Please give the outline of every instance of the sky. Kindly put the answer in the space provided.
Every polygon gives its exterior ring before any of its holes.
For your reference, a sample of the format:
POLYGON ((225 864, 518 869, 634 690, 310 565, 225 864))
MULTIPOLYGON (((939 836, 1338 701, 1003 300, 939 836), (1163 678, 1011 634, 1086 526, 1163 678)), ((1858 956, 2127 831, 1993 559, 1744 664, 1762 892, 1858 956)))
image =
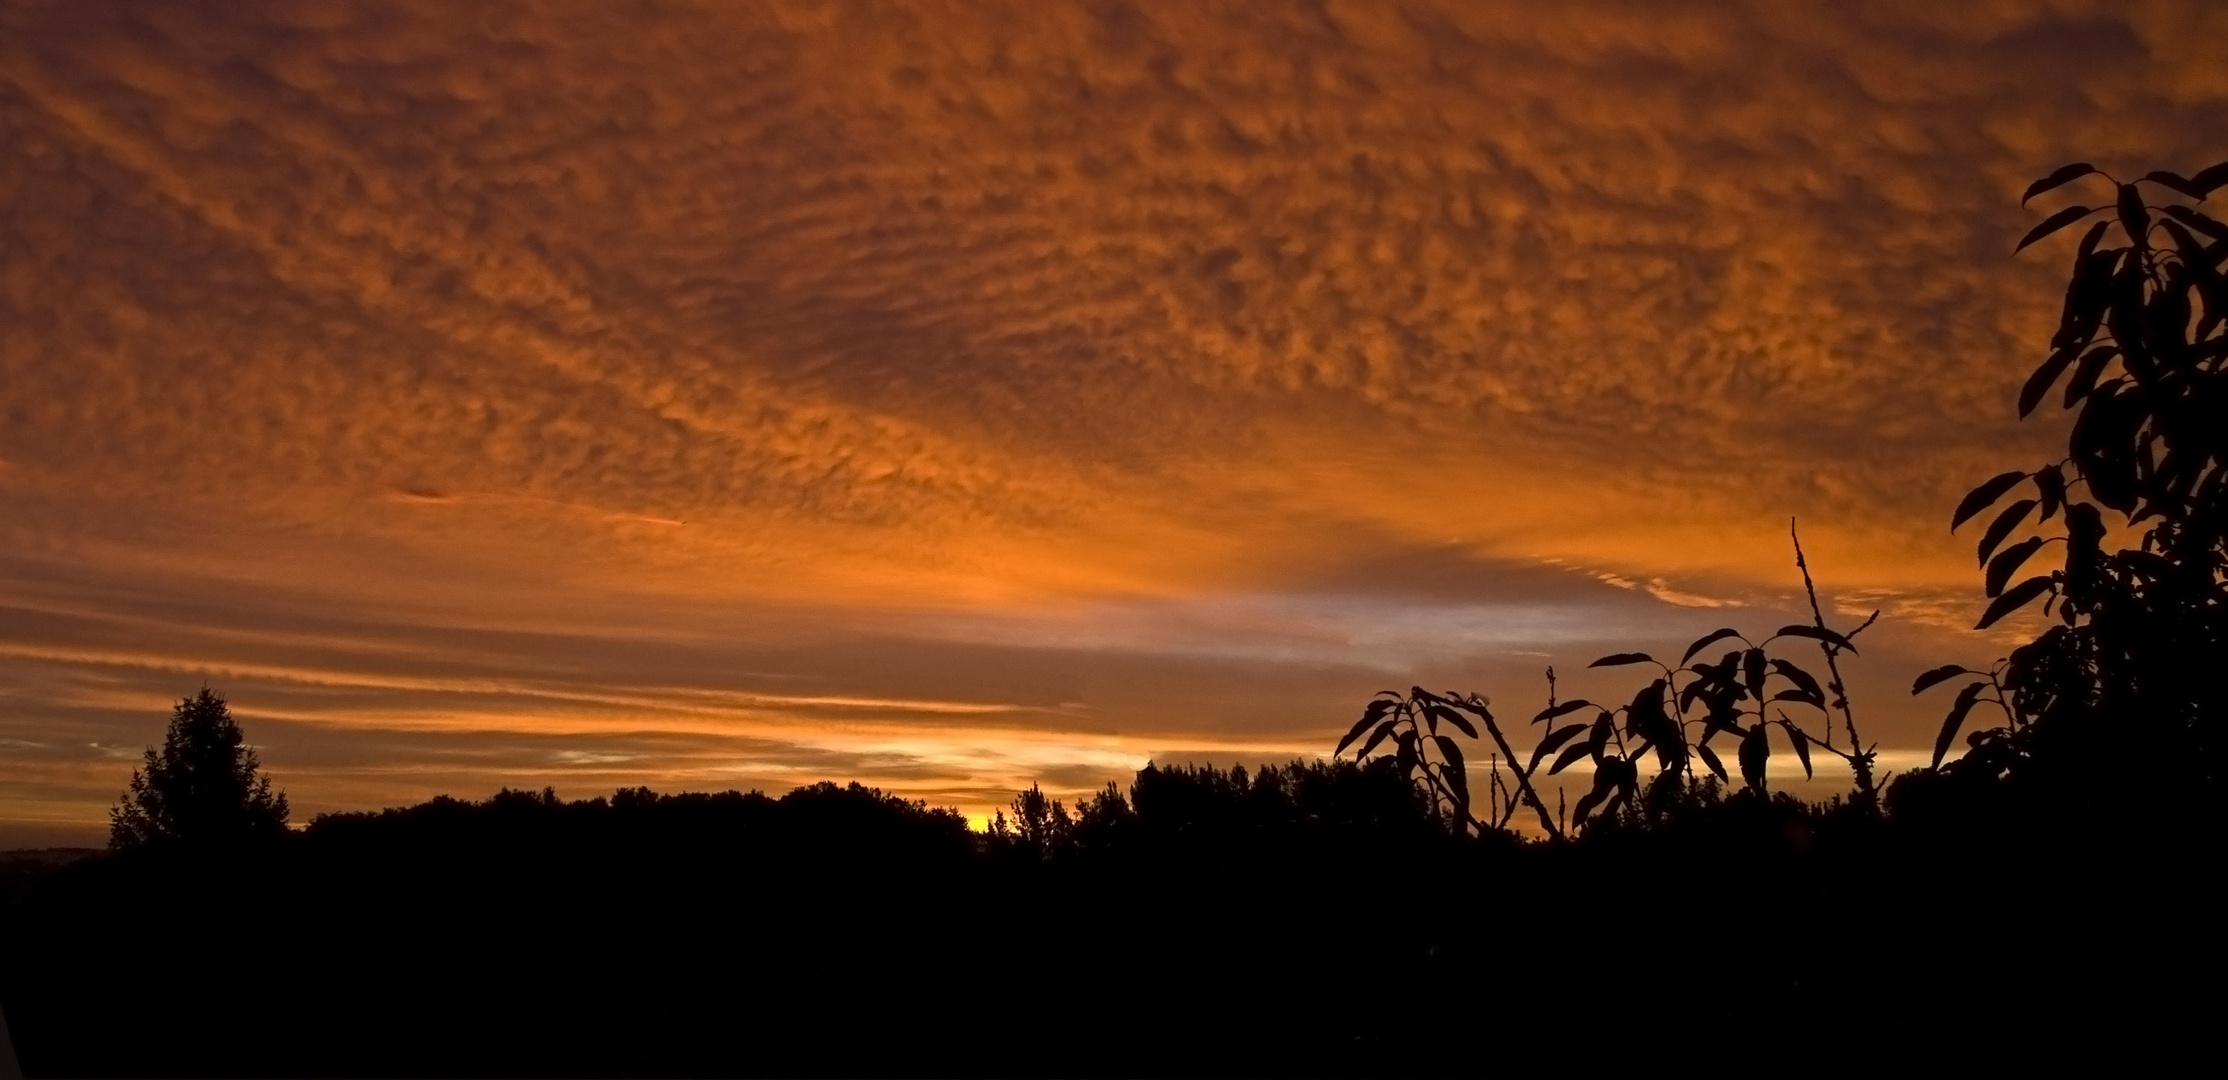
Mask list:
POLYGON ((2017 422, 2012 399, 2053 328, 2071 238, 2011 251, 2057 196, 2018 205, 2028 181, 2072 159, 2128 175, 2228 158, 2228 8, 2214 3, 1203 3, 81 3, 0 1, 0 846, 102 843, 107 812, 176 700, 206 684, 224 693, 297 816, 552 785, 565 797, 857 780, 980 816, 1032 782, 1071 796, 1155 761, 1254 763, 1325 754, 1375 690, 1419 685, 1487 694, 1525 746, 1554 665, 1562 694, 1627 699, 1639 676, 1585 665, 1608 651, 1668 653, 1722 625, 1760 635, 1809 615, 1787 536, 1796 518, 1831 622, 1845 630, 1880 610, 1848 669, 1860 726, 1892 770, 1923 763, 1945 702, 1908 697, 1909 679, 1940 662, 1986 666, 2034 624, 1969 631, 1983 604, 1969 536, 1947 531, 1949 508, 1979 479, 2060 456, 2062 413, 2017 422))

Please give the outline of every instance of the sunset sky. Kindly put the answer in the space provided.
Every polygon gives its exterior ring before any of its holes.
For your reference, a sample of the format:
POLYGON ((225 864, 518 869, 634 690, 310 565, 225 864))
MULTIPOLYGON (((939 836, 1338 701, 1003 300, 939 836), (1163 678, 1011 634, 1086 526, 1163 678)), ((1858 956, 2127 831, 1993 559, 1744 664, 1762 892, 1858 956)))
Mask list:
POLYGON ((1566 694, 1630 697, 1637 675, 1581 669, 1611 650, 1668 652, 1723 624, 1762 633, 1806 615, 1786 533, 1796 517, 1835 621, 1883 612, 1850 668, 1859 718, 1893 770, 1922 760, 1945 702, 1907 696, 1913 674, 1945 661, 1986 665, 2034 624, 1981 634, 1972 535, 1947 532, 1949 509, 1979 479, 2059 456, 2064 414, 2015 422, 2012 399, 2054 326, 2071 236, 2012 257, 2017 238, 2063 199, 2017 205, 2028 180, 2076 158, 2125 175, 2228 158, 2228 5, 2213 3, 1112 3, 0 3, 0 846, 102 843, 107 811, 180 695, 220 689, 303 822, 314 814, 528 786, 586 798, 626 784, 702 791, 855 779, 979 815, 1034 779, 1065 795, 1160 761, 1266 762, 1326 753, 1374 690, 1414 685, 1485 692, 1523 729, 1555 665, 1566 694))

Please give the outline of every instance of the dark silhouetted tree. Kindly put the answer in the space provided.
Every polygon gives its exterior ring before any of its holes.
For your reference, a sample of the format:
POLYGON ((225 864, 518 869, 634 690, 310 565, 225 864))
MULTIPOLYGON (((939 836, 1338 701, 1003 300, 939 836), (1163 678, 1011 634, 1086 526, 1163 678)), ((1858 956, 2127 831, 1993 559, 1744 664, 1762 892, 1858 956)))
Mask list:
POLYGON ((1997 513, 1978 542, 1990 603, 1978 626, 1987 627, 2037 600, 2057 624, 1986 673, 1949 664, 1919 677, 1913 693, 1971 674, 1940 730, 1934 760, 1941 762, 1976 704, 2000 708, 2006 725, 1976 733, 1958 770, 2002 777, 2030 774, 2055 777, 2051 787, 2089 789, 2105 778, 2089 766, 2106 747, 2142 754, 2141 784, 2203 800, 2219 780, 2228 680, 2228 431, 2228 226, 2195 208, 2228 182, 2228 162, 2187 178, 2163 171, 2123 184, 2079 162, 2034 183, 2027 199, 2090 177, 2112 182, 2110 202, 2066 207, 2030 231, 2020 247, 2099 214, 2079 243, 2053 350, 2027 381, 2017 405, 2024 418, 2063 380, 2062 408, 2075 412, 2066 457, 2034 471, 2005 472, 1976 488, 1954 512, 1953 529, 2026 484, 2032 492, 1997 513), (2054 543, 2062 543, 2062 566, 2015 581, 2023 565, 2054 543), (2011 542, 2031 519, 2038 534, 2011 542))
POLYGON ((269 777, 260 774, 260 763, 221 696, 205 687, 176 706, 160 752, 151 747, 146 751, 143 769, 135 769, 128 789, 111 814, 110 847, 121 850, 171 843, 205 845, 284 835, 289 811, 284 793, 272 793, 269 777))
POLYGON ((1049 859, 1071 841, 1076 823, 1063 803, 1045 796, 1039 785, 1033 784, 1029 789, 1016 795, 1010 802, 1011 821, 1002 810, 987 825, 988 840, 993 850, 1026 850, 1041 859, 1049 859))

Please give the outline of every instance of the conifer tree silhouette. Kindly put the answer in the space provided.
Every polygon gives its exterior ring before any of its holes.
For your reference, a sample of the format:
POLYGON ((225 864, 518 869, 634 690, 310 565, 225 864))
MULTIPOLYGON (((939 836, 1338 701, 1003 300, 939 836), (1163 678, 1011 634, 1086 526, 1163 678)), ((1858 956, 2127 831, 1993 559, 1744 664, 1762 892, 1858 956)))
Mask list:
POLYGON ((111 813, 110 847, 119 851, 161 844, 210 845, 284 834, 289 811, 285 794, 272 792, 269 777, 261 774, 258 754, 248 746, 223 697, 205 687, 176 706, 160 752, 148 747, 142 769, 135 769, 127 791, 111 813))

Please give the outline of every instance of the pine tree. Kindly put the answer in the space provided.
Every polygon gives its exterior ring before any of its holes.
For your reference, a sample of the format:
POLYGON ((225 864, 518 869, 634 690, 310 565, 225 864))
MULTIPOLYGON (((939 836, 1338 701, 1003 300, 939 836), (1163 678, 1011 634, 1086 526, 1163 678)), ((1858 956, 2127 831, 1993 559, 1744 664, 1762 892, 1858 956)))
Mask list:
POLYGON ((161 844, 208 845, 284 835, 289 811, 284 792, 273 794, 268 776, 261 775, 258 754, 248 746, 223 697, 205 687, 176 706, 160 753, 150 746, 142 769, 135 769, 127 791, 111 813, 110 848, 122 850, 161 844))

